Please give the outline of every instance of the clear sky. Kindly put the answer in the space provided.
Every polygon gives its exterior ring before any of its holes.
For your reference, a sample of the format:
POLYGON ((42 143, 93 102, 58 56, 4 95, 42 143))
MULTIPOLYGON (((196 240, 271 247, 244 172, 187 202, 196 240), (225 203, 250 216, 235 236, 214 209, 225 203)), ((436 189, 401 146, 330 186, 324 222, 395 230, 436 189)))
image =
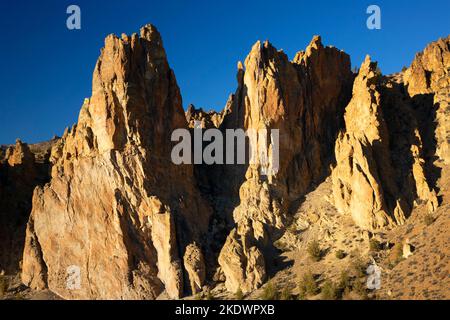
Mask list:
POLYGON ((245 1, 181 0, 175 1, 135 0, 83 1, 79 0, 9 1, 0 2, 0 69, 0 144, 13 143, 17 137, 31 143, 50 139, 54 134, 61 135, 66 127, 75 123, 84 98, 90 96, 93 70, 106 34, 136 33, 143 24, 150 23, 156 25, 162 35, 170 65, 174 70, 182 93, 184 107, 192 103, 198 108, 222 110, 228 96, 236 87, 236 64, 238 60, 244 60, 254 42, 267 39, 276 47, 284 50, 291 59, 296 52, 305 48, 314 34, 321 34, 324 44, 336 46, 350 54, 354 66, 359 65, 368 53, 377 61, 384 74, 400 71, 403 66, 409 66, 416 52, 421 51, 426 44, 450 33, 450 0, 392 0, 288 1, 245 1), (81 30, 67 30, 66 25, 66 9, 71 3, 81 7, 81 30), (381 8, 381 30, 368 30, 366 8, 374 3, 381 8))

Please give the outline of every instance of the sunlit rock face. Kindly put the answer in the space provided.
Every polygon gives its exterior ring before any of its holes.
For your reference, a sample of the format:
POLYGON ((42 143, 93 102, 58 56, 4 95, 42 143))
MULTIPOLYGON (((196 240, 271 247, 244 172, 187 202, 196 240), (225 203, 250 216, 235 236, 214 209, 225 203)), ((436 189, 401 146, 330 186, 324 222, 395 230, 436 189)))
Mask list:
MULTIPOLYGON (((227 289, 232 292, 238 291, 249 292, 260 286, 266 279, 267 269, 272 263, 271 258, 267 258, 273 255, 273 243, 286 226, 292 201, 305 194, 312 184, 318 182, 325 177, 333 158, 333 145, 342 121, 343 110, 349 99, 353 76, 350 69, 350 58, 344 53, 334 48, 322 46, 320 37, 315 37, 305 51, 298 53, 293 61, 289 61, 286 55, 267 42, 263 43, 257 42, 253 47, 244 64, 238 66, 238 88, 228 112, 224 117, 223 125, 241 127, 247 130, 279 130, 279 169, 272 172, 272 163, 269 163, 269 170, 264 173, 261 163, 250 164, 245 171, 245 178, 239 189, 239 204, 233 211, 235 226, 229 235, 219 255, 219 264, 225 276, 227 289)), ((269 159, 275 150, 274 141, 268 139, 266 146, 269 159)), ((258 148, 261 144, 256 140, 258 148)))
POLYGON ((404 79, 409 95, 420 103, 427 100, 432 101, 433 107, 428 112, 436 118, 436 126, 431 128, 427 134, 436 139, 436 144, 435 149, 429 150, 430 156, 434 156, 433 152, 435 151, 437 156, 446 164, 450 163, 450 108, 449 104, 450 98, 450 36, 431 43, 425 48, 423 52, 417 54, 412 64, 405 72, 404 79))
POLYGON ((249 293, 261 286, 274 268, 277 252, 272 244, 282 235, 303 198, 319 184, 330 176, 331 202, 341 214, 351 216, 355 224, 366 230, 379 230, 405 223, 416 203, 425 202, 431 212, 437 208, 435 160, 448 162, 448 136, 449 39, 438 40, 417 56, 410 68, 397 77, 383 76, 369 56, 356 74, 351 71, 350 56, 335 48, 324 46, 316 35, 306 49, 297 53, 292 61, 268 42, 255 42, 244 63, 238 63, 236 92, 229 97, 223 112, 205 112, 190 105, 185 114, 174 74, 168 64, 161 38, 155 27, 149 25, 142 28, 139 35, 108 36, 94 71, 92 96, 83 103, 77 123, 53 146, 49 159, 52 165, 50 182, 35 189, 26 233, 22 275, 23 283, 35 289, 49 288, 66 299, 154 299, 165 292, 170 299, 201 292, 204 286, 224 281, 227 291, 249 293), (270 161, 249 161, 250 151, 247 144, 245 164, 174 164, 170 156, 174 145, 170 138, 175 129, 187 129, 192 134, 197 126, 202 130, 217 129, 226 137, 226 130, 267 131, 266 137, 257 135, 253 144, 260 151, 266 151, 270 161), (270 137, 271 130, 278 130, 278 144, 270 137), (278 151, 279 161, 276 168, 272 158, 278 151), (73 276, 79 271, 80 280, 73 282, 73 276), (436 130, 430 125, 436 121, 436 130))
POLYGON ((439 205, 435 187, 441 173, 436 164, 448 162, 448 145, 449 137, 448 114, 449 70, 450 66, 449 37, 432 43, 422 52, 417 55, 410 68, 406 69, 404 73, 392 78, 382 76, 374 62, 368 56, 362 65, 354 83, 352 100, 345 110, 345 129, 340 134, 336 142, 335 151, 337 164, 333 171, 333 191, 335 204, 340 212, 351 214, 356 224, 365 229, 374 230, 397 224, 403 224, 415 205, 420 202, 426 203, 430 212, 434 212, 439 205))
MULTIPOLYGON (((387 211, 384 190, 392 194, 398 193, 394 181, 389 149, 389 136, 388 127, 384 119, 381 106, 380 95, 376 87, 379 75, 376 69, 376 63, 371 62, 368 56, 360 69, 354 83, 352 100, 346 108, 345 119, 346 130, 339 137, 336 144, 336 166, 333 171, 335 205, 343 213, 350 212, 355 222, 362 227, 368 229, 384 227, 393 221, 387 211)), ((400 213, 399 221, 404 219, 403 213, 400 213)))
POLYGON ((179 298, 183 292, 184 276, 183 255, 186 246, 194 240, 198 240, 207 227, 210 209, 199 196, 193 180, 193 167, 188 165, 175 166, 171 160, 171 132, 178 128, 187 128, 176 79, 167 62, 160 35, 152 25, 142 27, 139 35, 117 37, 113 35, 107 37, 94 71, 92 96, 83 104, 77 125, 67 131, 58 145, 53 148, 51 158, 53 165, 50 183, 34 191, 32 212, 28 225, 22 277, 24 283, 34 288, 47 287, 64 298, 135 299, 154 299, 165 289, 170 298, 179 298), (76 290, 67 286, 68 270, 72 265, 80 268, 81 284, 76 290))

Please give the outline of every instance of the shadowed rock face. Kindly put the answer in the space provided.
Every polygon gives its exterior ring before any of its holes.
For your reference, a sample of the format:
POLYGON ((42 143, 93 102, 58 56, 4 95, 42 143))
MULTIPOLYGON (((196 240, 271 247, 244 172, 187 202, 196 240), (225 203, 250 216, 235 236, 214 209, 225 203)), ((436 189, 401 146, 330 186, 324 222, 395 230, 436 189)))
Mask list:
MULTIPOLYGON (((238 64, 236 93, 231 95, 222 113, 204 112, 191 107, 184 113, 175 76, 168 64, 161 38, 155 27, 149 25, 142 28, 139 35, 108 36, 94 71, 92 96, 83 103, 77 123, 54 145, 50 156, 52 181, 35 189, 27 228, 23 260, 22 281, 34 289, 48 288, 66 299, 154 299, 165 291, 170 298, 179 298, 185 293, 197 293, 207 281, 223 281, 230 292, 250 292, 261 286, 274 269, 278 253, 273 244, 283 233, 304 196, 331 174, 334 206, 344 215, 351 215, 355 223, 364 229, 375 230, 404 223, 416 202, 426 202, 431 212, 438 206, 435 185, 439 175, 434 166, 435 159, 448 161, 448 98, 449 39, 439 40, 418 56, 400 80, 382 76, 370 58, 365 59, 357 76, 352 73, 349 55, 335 48, 323 46, 320 37, 314 37, 306 50, 298 53, 292 61, 268 42, 254 44, 244 64, 238 64), (174 165, 171 160, 171 133, 178 128, 192 128, 195 121, 201 121, 203 128, 258 130, 278 129, 280 164, 278 172, 262 174, 261 163, 238 165, 174 165), (73 289, 68 282, 73 265, 80 270, 81 286, 73 289), (428 125, 436 120, 436 128, 428 125)), ((264 147, 271 153, 275 147, 268 142, 264 147)))
POLYGON ((26 225, 31 209, 33 191, 36 185, 42 185, 49 181, 49 167, 48 158, 51 145, 55 140, 53 140, 46 146, 34 146, 36 150, 32 151, 28 145, 17 140, 15 145, 1 148, 0 153, 0 271, 4 270, 6 274, 15 274, 20 268, 20 263, 22 256, 24 245, 26 225))
POLYGON ((65 133, 61 141, 53 150, 51 159, 53 163, 51 183, 34 191, 33 208, 28 225, 22 276, 24 283, 35 288, 49 287, 53 291, 65 298, 136 299, 153 299, 165 289, 170 297, 179 298, 183 291, 184 276, 183 257, 185 248, 191 241, 198 240, 207 227, 210 209, 199 196, 194 186, 192 166, 177 166, 171 163, 171 132, 178 128, 187 128, 178 87, 173 73, 168 64, 159 33, 153 26, 146 26, 140 30, 140 35, 124 36, 120 39, 112 35, 107 37, 94 72, 92 96, 83 104, 77 125, 65 133), (69 291, 66 283, 67 269, 76 265, 81 271, 81 288, 69 291))

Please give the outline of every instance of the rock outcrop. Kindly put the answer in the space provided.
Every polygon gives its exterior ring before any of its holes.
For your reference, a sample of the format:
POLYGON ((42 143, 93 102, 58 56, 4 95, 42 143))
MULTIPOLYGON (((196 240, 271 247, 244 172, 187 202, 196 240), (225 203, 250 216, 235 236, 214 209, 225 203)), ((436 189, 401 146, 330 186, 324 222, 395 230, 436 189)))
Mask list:
POLYGON ((202 288, 205 282, 206 274, 205 264, 204 257, 202 251, 199 246, 195 243, 194 243, 187 246, 184 256, 184 265, 186 269, 192 295, 195 294, 202 290, 202 288))
POLYGON ((202 128, 206 129, 213 128, 218 128, 220 125, 223 119, 222 113, 220 113, 213 111, 206 112, 201 109, 196 109, 191 103, 187 109, 186 113, 186 117, 188 124, 190 128, 194 128, 196 123, 202 128))
POLYGON ((51 158, 53 165, 50 183, 34 190, 33 207, 27 230, 22 277, 24 283, 39 290, 45 286, 62 297, 69 299, 154 299, 165 290, 170 298, 179 298, 183 293, 184 274, 183 257, 187 245, 200 239, 208 225, 210 209, 200 197, 193 182, 193 167, 188 165, 175 166, 171 160, 171 134, 173 130, 187 127, 178 86, 173 72, 169 67, 161 38, 155 27, 149 25, 142 28, 139 35, 117 37, 113 35, 107 37, 94 71, 92 96, 84 102, 76 125, 65 133, 60 142, 53 148, 51 158), (71 276, 79 276, 79 286, 67 286, 71 276), (73 274, 71 270, 78 270, 78 274, 73 274))
MULTIPOLYGON (((337 165, 333 172, 333 187, 336 207, 343 213, 350 212, 356 224, 366 229, 377 229, 393 222, 386 201, 387 193, 394 199, 398 191, 393 180, 393 173, 389 149, 389 133, 382 111, 380 94, 377 90, 377 82, 381 75, 377 73, 376 63, 371 62, 370 58, 367 56, 359 71, 354 83, 352 100, 346 108, 345 117, 346 131, 340 135, 336 143, 335 152, 337 165)), ((396 218, 399 223, 404 222, 404 214, 401 207, 397 207, 398 216, 396 218)))
POLYGON ((274 255, 272 244, 286 225, 292 200, 297 199, 308 190, 312 183, 320 181, 326 174, 332 159, 332 146, 341 121, 344 106, 348 103, 348 90, 353 79, 350 69, 350 59, 346 54, 334 48, 323 46, 319 37, 315 37, 305 52, 299 52, 291 63, 283 52, 277 50, 268 42, 255 44, 245 62, 245 68, 240 64, 238 68, 238 89, 223 120, 224 126, 232 123, 237 127, 246 130, 267 130, 268 136, 274 128, 279 130, 279 168, 273 168, 272 152, 276 152, 274 141, 259 134, 253 144, 259 148, 266 148, 269 160, 267 165, 260 159, 249 165, 245 172, 245 180, 240 187, 239 194, 240 204, 233 210, 233 218, 236 225, 230 233, 219 256, 219 264, 226 278, 225 285, 230 292, 241 290, 245 293, 253 290, 264 282, 268 271, 265 267, 272 265, 271 257, 268 264, 264 259, 274 255))
POLYGON ((410 68, 406 70, 401 81, 383 77, 373 62, 368 57, 364 62, 354 83, 352 100, 346 108, 345 119, 346 129, 340 135, 336 143, 336 156, 337 164, 333 171, 333 189, 335 204, 341 213, 350 213, 357 225, 369 230, 376 230, 392 224, 403 224, 415 205, 420 202, 426 203, 430 212, 434 212, 439 204, 435 188, 439 173, 434 166, 435 154, 443 161, 447 161, 448 123, 446 117, 449 99, 443 98, 448 87, 449 49, 448 40, 441 40, 427 47, 424 52, 417 55, 410 68))
MULTIPOLYGON (((320 37, 315 36, 305 51, 298 52, 292 61, 268 42, 256 42, 244 63, 238 63, 236 92, 229 97, 223 112, 205 112, 190 105, 185 114, 174 73, 169 67, 159 32, 148 24, 138 34, 107 37, 93 74, 92 96, 84 101, 77 123, 56 142, 47 158, 51 163, 51 180, 44 186, 28 181, 30 195, 34 188, 31 214, 27 225, 22 270, 22 282, 35 289, 48 288, 65 299, 154 299, 165 292, 170 299, 198 293, 207 285, 223 281, 228 291, 248 293, 260 287, 275 270, 279 252, 274 244, 284 233, 305 196, 331 175, 333 199, 327 203, 352 218, 365 234, 404 223, 416 205, 426 204, 431 212, 438 207, 436 161, 449 162, 448 90, 449 86, 449 38, 434 43, 418 56, 404 74, 384 77, 368 56, 356 75, 351 71, 350 56, 335 48, 323 46, 320 37), (228 143, 225 132, 229 129, 247 131, 245 163, 221 164, 173 164, 171 157, 173 145, 171 135, 175 129, 220 131, 228 143)), ((8 167, 25 166, 28 173, 33 171, 31 156, 25 145, 20 143, 7 153, 8 167)), ((312 213, 311 223, 318 222, 324 213, 312 213)), ((4 197, 6 183, 0 184, 0 202, 4 197)))
POLYGON ((431 158, 435 152, 437 156, 446 163, 450 163, 450 108, 449 104, 450 98, 450 35, 449 37, 433 42, 426 47, 423 52, 417 54, 410 67, 405 71, 404 80, 408 92, 411 97, 416 100, 416 104, 418 108, 425 106, 432 117, 436 119, 436 127, 424 128, 425 133, 432 139, 436 138, 436 145, 433 149, 429 151, 431 158))
POLYGON ((29 145, 17 139, 15 146, 5 146, 0 153, 0 273, 2 270, 7 274, 14 274, 20 270, 20 263, 22 259, 26 226, 31 211, 32 201, 32 196, 35 186, 45 184, 49 179, 49 149, 56 140, 52 140, 46 145, 39 145, 31 146, 34 150, 32 151, 29 145))
POLYGON ((418 53, 411 65, 404 73, 404 81, 410 95, 413 96, 419 94, 433 94, 439 91, 440 89, 448 87, 450 84, 449 76, 450 54, 450 36, 446 38, 442 38, 437 41, 431 43, 425 48, 423 52, 418 53))

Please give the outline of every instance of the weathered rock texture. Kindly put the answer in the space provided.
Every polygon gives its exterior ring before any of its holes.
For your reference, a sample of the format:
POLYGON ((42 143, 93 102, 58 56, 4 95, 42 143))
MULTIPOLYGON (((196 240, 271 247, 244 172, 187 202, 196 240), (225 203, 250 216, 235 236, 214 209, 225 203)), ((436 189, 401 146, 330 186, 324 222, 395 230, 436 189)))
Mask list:
POLYGON ((35 288, 47 287, 64 298, 127 299, 154 299, 165 289, 170 298, 179 298, 183 292, 184 274, 183 257, 186 246, 193 241, 199 241, 208 224, 210 209, 199 196, 194 183, 192 166, 176 166, 171 161, 171 134, 174 129, 187 127, 176 79, 168 64, 159 33, 152 25, 142 27, 139 35, 117 37, 113 35, 107 37, 94 71, 92 95, 83 105, 77 125, 66 131, 60 143, 53 148, 51 158, 53 165, 50 183, 34 192, 32 213, 28 224, 22 278, 24 283, 35 288), (72 265, 80 268, 81 286, 72 290, 67 286, 68 270, 72 265))
POLYGON ((405 71, 402 80, 396 81, 382 76, 368 57, 364 62, 354 83, 352 100, 346 108, 345 119, 345 130, 340 135, 336 143, 336 155, 337 165, 333 172, 333 188, 336 207, 343 213, 350 213, 357 224, 365 229, 374 230, 393 224, 403 224, 417 202, 426 202, 431 213, 439 206, 435 188, 439 173, 434 164, 435 159, 448 161, 448 96, 450 59, 449 54, 449 38, 438 41, 429 45, 424 52, 417 55, 410 68, 405 71))
POLYGON ((186 112, 186 119, 190 128, 194 128, 196 124, 202 128, 206 129, 213 128, 218 128, 223 120, 222 113, 218 113, 214 111, 205 112, 203 109, 197 109, 190 103, 186 112))
POLYGON ((431 150, 431 154, 435 151, 437 156, 447 164, 450 162, 450 111, 449 107, 450 95, 450 36, 439 40, 428 45, 423 52, 417 54, 412 64, 406 71, 404 75, 404 81, 410 96, 418 101, 419 107, 424 105, 432 110, 428 110, 436 120, 436 127, 431 127, 432 131, 426 134, 435 134, 436 144, 436 150, 431 150), (427 98, 433 105, 431 108, 429 104, 423 103, 427 98))
POLYGON ((202 290, 202 287, 205 282, 206 273, 204 257, 201 248, 196 244, 194 243, 187 246, 184 256, 184 265, 186 269, 191 291, 194 294, 202 290))
MULTIPOLYGON (((389 134, 387 125, 384 119, 381 106, 380 95, 376 88, 378 79, 381 75, 377 74, 376 63, 372 63, 368 56, 361 67, 358 75, 354 83, 352 100, 346 108, 345 118, 346 132, 340 135, 336 144, 336 159, 337 165, 333 172, 335 202, 338 209, 343 213, 350 212, 353 218, 358 225, 367 229, 371 229, 388 225, 392 220, 388 212, 384 189, 394 198, 398 191, 393 180, 393 172, 389 150, 389 134)), ((398 207, 399 214, 397 218, 398 222, 403 222, 404 218, 403 211, 398 207)))
MULTIPOLYGON (((52 166, 50 183, 35 189, 32 212, 27 227, 22 276, 24 284, 37 289, 47 287, 64 298, 123 299, 154 299, 164 291, 172 298, 179 298, 185 293, 197 293, 210 282, 224 281, 228 291, 248 293, 261 286, 274 270, 278 253, 273 243, 282 235, 305 195, 331 174, 334 204, 342 214, 351 216, 356 224, 369 231, 404 223, 414 206, 424 201, 431 212, 437 208, 436 181, 440 178, 434 160, 448 161, 449 128, 448 123, 449 39, 438 40, 417 57, 406 73, 391 77, 382 76, 375 64, 367 57, 357 75, 351 72, 350 56, 335 48, 323 46, 320 37, 315 36, 305 51, 298 52, 292 61, 268 42, 257 42, 243 64, 238 63, 236 92, 230 96, 222 113, 208 112, 190 106, 185 115, 175 77, 168 64, 159 33, 150 25, 141 29, 140 35, 108 36, 94 72, 92 96, 83 104, 78 121, 52 149, 50 159, 52 166), (203 130, 213 128, 225 133, 227 129, 279 131, 279 168, 275 170, 273 161, 226 165, 174 165, 170 157, 172 148, 171 133, 178 128, 192 129, 198 126, 203 130), (80 269, 81 285, 74 289, 71 270, 80 269)), ((268 152, 269 157, 276 151, 274 141, 257 136, 252 146, 268 152)))
MULTIPOLYGON (((278 129, 280 140, 279 146, 280 162, 278 171, 271 173, 272 163, 269 163, 268 174, 264 174, 261 163, 250 164, 245 173, 245 180, 239 190, 240 204, 234 209, 233 216, 235 226, 228 237, 219 257, 219 264, 225 276, 227 289, 232 292, 238 291, 249 292, 261 285, 267 277, 267 265, 272 265, 272 261, 266 262, 264 256, 270 257, 273 250, 272 243, 285 227, 291 202, 306 192, 313 182, 317 182, 325 176, 332 159, 332 145, 341 122, 344 107, 348 101, 348 89, 353 79, 350 69, 350 59, 346 54, 336 49, 323 46, 319 37, 315 37, 305 52, 299 52, 291 63, 283 52, 277 50, 268 42, 255 44, 245 62, 245 68, 239 64, 238 77, 238 89, 233 98, 231 110, 224 118, 224 124, 234 123, 237 128, 260 130, 278 129)), ((273 144, 269 142, 267 146, 269 157, 273 149, 273 144)))

